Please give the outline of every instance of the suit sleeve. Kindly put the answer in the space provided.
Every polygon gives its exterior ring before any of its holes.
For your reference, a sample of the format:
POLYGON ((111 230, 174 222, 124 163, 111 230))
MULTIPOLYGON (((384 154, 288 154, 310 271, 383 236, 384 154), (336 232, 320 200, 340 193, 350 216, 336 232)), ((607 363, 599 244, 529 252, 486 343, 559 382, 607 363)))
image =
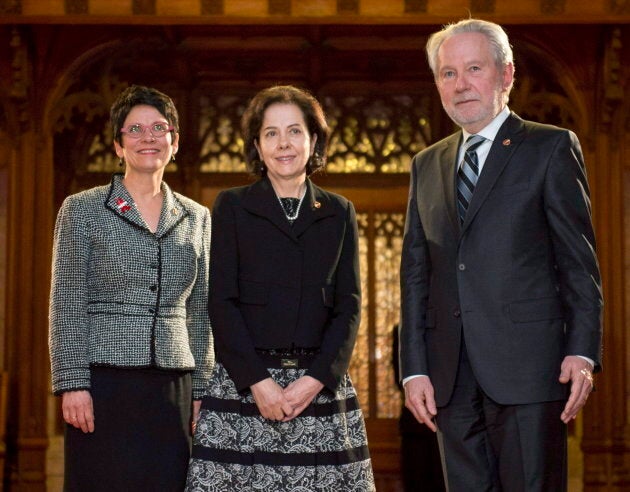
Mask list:
POLYGON ((49 311, 49 346, 51 365, 53 393, 57 395, 67 391, 89 389, 91 385, 88 355, 87 284, 87 275, 90 256, 90 241, 87 235, 88 227, 82 219, 85 215, 73 197, 68 197, 62 205, 58 214, 54 232, 51 289, 49 311))
POLYGON ((591 218, 590 198, 582 152, 577 138, 572 132, 563 131, 551 155, 546 178, 544 195, 546 216, 550 227, 559 282, 560 293, 565 310, 566 334, 567 339, 566 354, 586 356, 594 361, 596 370, 601 370, 601 317, 603 301, 599 268, 595 250, 595 238, 591 218))
POLYGON ((237 390, 241 391, 270 376, 265 366, 256 353, 253 342, 239 308, 239 288, 238 284, 239 272, 239 249, 234 210, 235 205, 230 203, 231 195, 222 192, 216 199, 212 215, 212 242, 210 266, 210 285, 209 308, 214 335, 217 360, 223 364, 234 383, 237 390))
POLYGON ((355 210, 351 202, 347 202, 347 209, 345 223, 345 230, 336 275, 334 303, 333 313, 328 326, 325 330, 320 352, 309 368, 308 374, 322 382, 329 390, 334 391, 343 376, 347 372, 355 343, 360 321, 361 297, 358 242, 358 229, 355 210))
POLYGON ((429 374, 425 338, 425 320, 429 291, 431 264, 425 234, 419 214, 416 197, 417 189, 417 156, 412 163, 408 205, 404 232, 401 262, 400 278, 401 286, 401 316, 399 330, 400 345, 399 349, 400 363, 400 376, 401 380, 409 376, 421 374, 425 375, 429 374))

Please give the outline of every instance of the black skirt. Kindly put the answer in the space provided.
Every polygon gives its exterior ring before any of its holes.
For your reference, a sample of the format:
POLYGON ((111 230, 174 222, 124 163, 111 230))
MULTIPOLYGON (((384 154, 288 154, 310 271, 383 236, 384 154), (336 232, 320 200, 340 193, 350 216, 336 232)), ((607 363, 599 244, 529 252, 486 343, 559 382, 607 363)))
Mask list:
POLYGON ((183 491, 191 443, 190 427, 192 396, 191 374, 187 372, 167 371, 155 369, 123 369, 98 367, 91 370, 91 392, 93 400, 95 419, 95 432, 86 434, 70 425, 66 425, 65 440, 65 471, 64 490, 73 492, 172 491, 183 491))
MULTIPOLYGON (((186 490, 190 492, 258 491, 271 492, 281 491, 286 492, 373 492, 375 487, 363 416, 359 407, 355 391, 348 375, 343 378, 335 393, 325 389, 320 392, 309 406, 297 417, 287 422, 270 421, 261 416, 249 390, 239 393, 222 365, 217 362, 207 389, 195 434, 186 490)), ((271 377, 283 388, 306 373, 305 369, 271 367, 267 364, 271 377)))

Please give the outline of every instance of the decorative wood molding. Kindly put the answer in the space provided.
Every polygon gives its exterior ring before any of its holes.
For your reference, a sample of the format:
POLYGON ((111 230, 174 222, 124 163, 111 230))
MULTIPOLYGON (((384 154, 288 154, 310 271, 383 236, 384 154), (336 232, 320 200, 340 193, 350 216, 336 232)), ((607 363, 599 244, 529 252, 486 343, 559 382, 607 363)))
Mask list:
POLYGON ((133 0, 132 5, 132 13, 135 15, 156 15, 156 0, 133 0))
POLYGON ((21 28, 15 26, 11 32, 11 38, 10 45, 12 54, 11 73, 10 97, 17 110, 17 126, 16 130, 22 132, 26 130, 31 123, 31 112, 28 104, 28 100, 30 89, 32 82, 32 64, 29 58, 29 54, 27 46, 23 40, 21 28))
POLYGON ((21 14, 22 12, 21 4, 21 0, 0 0, 0 14, 21 14))
POLYGON ((88 0, 65 0, 65 13, 72 15, 83 15, 89 13, 89 9, 88 0))
POLYGON ((601 73, 601 103, 600 122, 605 130, 611 130, 612 123, 615 118, 615 113, 621 110, 624 97, 624 89, 622 85, 621 75, 622 71, 621 54, 622 47, 621 26, 615 26, 608 29, 606 33, 607 38, 605 43, 601 73))

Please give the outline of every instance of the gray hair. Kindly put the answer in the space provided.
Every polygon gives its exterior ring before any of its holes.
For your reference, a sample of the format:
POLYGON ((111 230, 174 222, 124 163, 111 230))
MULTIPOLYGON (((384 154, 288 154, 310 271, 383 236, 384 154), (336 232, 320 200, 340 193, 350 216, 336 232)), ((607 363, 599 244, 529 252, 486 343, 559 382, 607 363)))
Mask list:
POLYGON ((514 64, 512 48, 510 45, 508 37, 502 27, 494 23, 477 19, 466 19, 458 22, 445 25, 440 31, 436 32, 429 37, 426 46, 426 51, 429 64, 434 76, 437 77, 437 66, 438 50, 444 41, 455 35, 465 33, 479 33, 485 35, 492 48, 494 58, 498 68, 501 69, 508 64, 514 64))

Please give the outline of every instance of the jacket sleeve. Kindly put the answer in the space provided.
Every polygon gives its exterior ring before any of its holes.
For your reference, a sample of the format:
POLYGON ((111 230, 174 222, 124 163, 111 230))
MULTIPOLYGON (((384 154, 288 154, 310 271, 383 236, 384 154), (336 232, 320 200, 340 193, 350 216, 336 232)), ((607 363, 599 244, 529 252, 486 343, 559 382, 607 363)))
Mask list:
POLYGON ((234 209, 234 205, 230 203, 231 195, 224 192, 218 195, 214 205, 212 216, 212 242, 210 266, 210 287, 209 310, 214 333, 217 360, 223 364, 235 385, 238 392, 270 376, 264 364, 255 351, 254 344, 239 309, 239 289, 238 285, 239 271, 239 250, 234 209))
POLYGON ((212 332, 207 305, 209 282, 209 269, 211 242, 211 217, 208 209, 204 207, 203 222, 199 240, 202 246, 198 260, 197 277, 189 298, 187 302, 187 323, 190 347, 195 360, 195 369, 192 376, 193 382, 193 398, 198 400, 202 397, 204 388, 210 376, 214 363, 214 352, 212 332))
POLYGON ((591 220, 591 209, 589 192, 582 152, 577 137, 571 131, 562 131, 551 155, 545 182, 544 199, 546 216, 550 229, 559 282, 559 290, 565 310, 566 332, 566 354, 584 356, 594 360, 596 370, 601 370, 601 349, 602 327, 601 319, 603 302, 600 274, 595 249, 595 238, 591 220))
POLYGON ((321 382, 333 392, 348 369, 360 322, 361 296, 358 242, 358 229, 355 210, 351 202, 347 202, 344 236, 336 274, 334 304, 332 316, 325 330, 320 352, 311 365, 307 373, 321 382))
POLYGON ((403 241, 401 261, 400 279, 401 295, 401 311, 399 332, 400 342, 400 374, 401 380, 412 375, 429 375, 425 337, 426 312, 429 294, 431 265, 427 243, 420 217, 416 198, 417 188, 417 156, 412 163, 409 196, 403 241))
POLYGON ((63 203, 58 215, 54 232, 51 289, 49 309, 49 347, 51 363, 53 393, 57 395, 67 391, 91 388, 88 356, 87 284, 87 274, 90 255, 90 242, 87 232, 89 227, 83 219, 85 215, 80 207, 80 203, 75 197, 68 197, 63 203))

